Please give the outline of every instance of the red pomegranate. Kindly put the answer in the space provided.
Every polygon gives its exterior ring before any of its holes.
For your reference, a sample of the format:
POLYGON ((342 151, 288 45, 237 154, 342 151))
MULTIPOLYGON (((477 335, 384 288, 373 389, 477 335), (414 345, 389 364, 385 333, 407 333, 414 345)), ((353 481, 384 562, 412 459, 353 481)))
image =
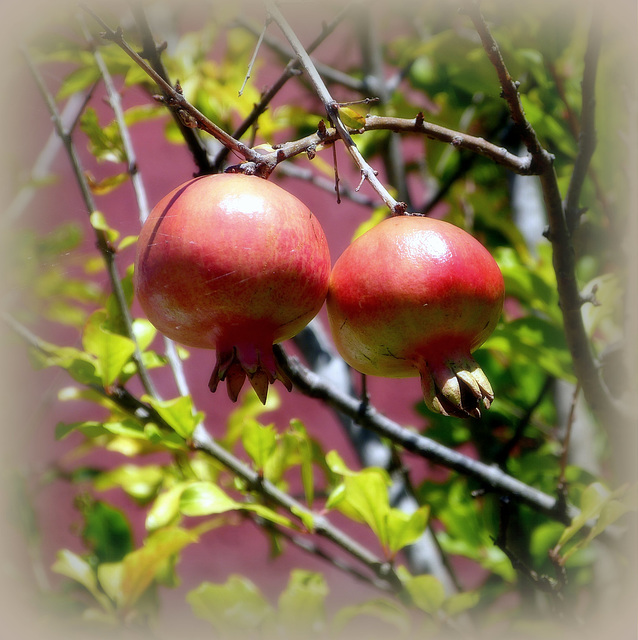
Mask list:
POLYGON ((483 343, 493 331, 501 314, 504 295, 504 281, 498 265, 488 251, 471 235, 450 223, 421 216, 402 215, 386 219, 355 240, 338 259, 331 274, 327 305, 330 323, 335 343, 342 357, 355 369, 365 374, 393 377, 421 376, 425 404, 432 410, 445 415, 480 417, 479 403, 488 409, 494 397, 490 382, 470 354, 483 343))
POLYGON ((327 242, 321 224, 302 202, 278 186, 261 178, 239 174, 221 174, 195 178, 174 189, 155 206, 140 232, 136 256, 134 284, 137 298, 151 323, 166 336, 186 346, 217 349, 217 361, 209 383, 210 391, 215 391, 220 381, 226 380, 229 396, 235 402, 247 375, 260 400, 265 403, 269 384, 278 379, 289 389, 293 386, 275 361, 272 345, 295 335, 318 313, 326 297, 331 264, 327 242))

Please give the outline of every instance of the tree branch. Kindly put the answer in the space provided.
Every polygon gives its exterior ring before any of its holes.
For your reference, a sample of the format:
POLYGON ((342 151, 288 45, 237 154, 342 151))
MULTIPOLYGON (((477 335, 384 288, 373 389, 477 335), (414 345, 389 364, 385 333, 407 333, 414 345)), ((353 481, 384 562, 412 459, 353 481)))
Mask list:
MULTIPOLYGON (((160 56, 161 50, 156 45, 147 20, 143 4, 139 2, 134 2, 132 9, 138 29, 141 35, 143 48, 141 56, 147 59, 154 70, 171 86, 169 76, 160 56)), ((211 173, 211 163, 205 146, 193 128, 186 126, 176 111, 172 109, 171 114, 183 137, 199 170, 199 174, 211 173)))
POLYGON ((597 143, 595 123, 595 95, 597 67, 601 44, 603 19, 598 9, 594 8, 592 14, 586 52, 584 58, 584 70, 581 88, 581 98, 582 102, 580 127, 578 145, 578 151, 569 185, 565 202, 565 214, 568 230, 571 236, 578 225, 582 211, 580 207, 580 198, 583 187, 597 143))
MULTIPOLYGON (((300 66, 299 61, 296 57, 292 57, 279 77, 262 97, 259 102, 255 104, 252 111, 236 130, 232 134, 234 138, 239 139, 254 125, 258 118, 267 108, 277 93, 282 89, 289 79, 297 75, 300 71, 300 66)), ((324 25, 321 32, 308 48, 308 53, 314 51, 334 30, 340 23, 351 8, 351 5, 346 5, 329 25, 324 25)), ((219 172, 228 154, 228 150, 225 146, 218 153, 213 163, 214 172, 219 172)))
MULTIPOLYGON (((104 261, 112 290, 124 324, 125 334, 133 343, 135 348, 133 356, 141 381, 147 393, 155 396, 157 392, 153 383, 143 362, 138 343, 132 327, 132 319, 115 260, 115 251, 109 241, 105 231, 92 225, 96 238, 96 245, 104 261)), ((62 141, 72 166, 73 172, 80 189, 87 213, 90 217, 97 209, 81 161, 74 144, 70 133, 64 128, 61 117, 52 95, 48 90, 40 73, 27 50, 22 50, 31 73, 50 113, 56 132, 62 141)))
POLYGON ((151 77, 161 90, 162 94, 160 101, 176 113, 185 127, 200 129, 208 133, 225 146, 246 160, 255 163, 265 178, 273 168, 264 161, 264 157, 243 143, 235 139, 211 121, 185 98, 179 86, 173 87, 135 51, 129 45, 124 38, 121 29, 113 30, 97 15, 85 6, 84 8, 100 25, 105 31, 103 35, 105 39, 114 43, 118 46, 151 77))
POLYGON ((406 213, 407 204, 396 201, 377 177, 376 173, 363 157, 357 147, 348 130, 341 120, 339 113, 339 106, 332 97, 308 54, 294 32, 272 0, 267 0, 268 11, 280 28, 290 43, 299 59, 301 65, 309 77, 319 98, 323 103, 330 120, 334 125, 341 140, 359 168, 363 177, 369 182, 393 214, 406 213))
POLYGON ((281 365, 296 387, 307 396, 322 400, 329 406, 352 418, 355 422, 417 455, 479 481, 483 487, 500 494, 507 495, 556 520, 568 525, 576 511, 571 508, 566 512, 558 509, 559 503, 555 498, 533 488, 501 471, 497 467, 488 465, 459 453, 415 432, 409 431, 380 413, 369 404, 363 412, 360 400, 349 395, 305 367, 295 358, 288 357, 280 346, 275 345, 275 351, 281 365))
POLYGON ((573 361, 574 370, 589 406, 601 424, 612 424, 628 421, 629 412, 612 397, 604 383, 600 369, 595 359, 585 328, 581 311, 582 302, 575 272, 576 260, 552 157, 541 145, 532 126, 525 117, 518 93, 518 85, 511 78, 500 51, 481 13, 476 0, 467 0, 464 5, 479 35, 485 50, 497 73, 512 118, 531 157, 532 172, 539 175, 549 223, 548 237, 553 247, 553 266, 556 274, 560 308, 563 314, 566 341, 573 361))

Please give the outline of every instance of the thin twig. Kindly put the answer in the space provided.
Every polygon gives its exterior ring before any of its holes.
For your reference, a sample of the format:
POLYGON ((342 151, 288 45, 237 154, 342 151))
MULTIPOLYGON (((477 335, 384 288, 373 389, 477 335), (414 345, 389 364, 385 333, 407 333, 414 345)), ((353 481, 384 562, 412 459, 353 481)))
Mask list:
MULTIPOLYGON (((138 1, 133 3, 132 10, 142 41, 142 57, 148 60, 151 66, 168 84, 172 86, 168 73, 161 59, 162 48, 156 45, 145 14, 143 3, 138 1)), ((174 121, 178 127, 187 146, 199 170, 199 174, 207 174, 213 172, 206 148, 196 130, 185 125, 175 110, 171 112, 174 121)))
POLYGON ((571 235, 576 228, 582 211, 580 207, 580 197, 584 183, 588 173, 597 142, 595 119, 595 104, 596 74, 601 45, 603 20, 599 10, 593 9, 587 47, 584 58, 584 69, 581 87, 581 95, 582 105, 577 154, 565 201, 565 215, 568 229, 571 235))
POLYGON ((267 18, 264 25, 257 42, 252 56, 249 62, 247 71, 242 85, 239 90, 238 95, 240 98, 242 95, 245 87, 247 83, 251 76, 252 70, 253 68, 266 31, 271 21, 270 18, 267 18))
MULTIPOLYGON (((142 175, 139 169, 134 148, 128 127, 125 120, 120 94, 116 89, 111 75, 96 44, 89 31, 85 27, 85 36, 90 45, 105 86, 109 103, 113 111, 122 140, 122 144, 138 207, 140 226, 144 223, 150 212, 147 194, 143 182, 142 175)), ((164 336, 165 353, 176 383, 178 391, 183 397, 191 394, 186 381, 182 362, 177 353, 176 347, 172 340, 164 336)))
MULTIPOLYGON (((105 231, 92 226, 97 240, 96 244, 105 264, 110 283, 124 326, 125 334, 133 343, 135 349, 132 358, 136 365, 140 378, 145 390, 151 395, 156 395, 156 389, 143 362, 142 355, 133 328, 132 319, 115 260, 115 251, 109 241, 105 231)), ((53 97, 47 88, 43 79, 28 51, 22 50, 31 73, 50 113, 57 133, 62 141, 68 156, 86 208, 87 213, 90 217, 97 209, 79 156, 70 134, 64 127, 57 107, 53 97)))
MULTIPOLYGON (((312 532, 329 540, 369 568, 377 578, 385 583, 390 590, 397 592, 402 589, 402 584, 390 563, 379 558, 357 541, 327 519, 324 515, 316 513, 297 500, 274 485, 219 444, 210 434, 202 423, 196 427, 189 444, 192 449, 209 455, 244 482, 249 489, 262 495, 264 499, 284 509, 290 517, 303 523, 312 523, 312 532)), ((96 385, 86 385, 91 389, 143 424, 152 424, 168 432, 174 431, 170 425, 150 406, 139 399, 122 386, 115 385, 108 390, 96 385)), ((50 354, 46 343, 7 312, 1 312, 0 316, 5 323, 33 348, 45 354, 50 354)))
POLYGON ((185 126, 200 129, 208 133, 221 143, 246 160, 253 163, 260 168, 264 176, 269 174, 272 169, 263 161, 263 156, 243 143, 235 139, 211 121, 185 98, 179 86, 173 87, 140 56, 137 52, 133 50, 124 38, 121 29, 113 30, 96 14, 84 5, 84 10, 88 12, 98 23, 105 30, 103 36, 107 40, 113 42, 118 46, 153 79, 162 92, 161 101, 178 115, 185 126))
MULTIPOLYGON (((329 82, 333 84, 337 84, 355 92, 362 94, 368 93, 369 89, 365 80, 360 79, 329 66, 313 60, 313 64, 321 76, 329 82)), ((296 53, 270 36, 266 35, 264 39, 264 43, 284 59, 297 58, 296 53)), ((243 20, 238 20, 237 23, 255 35, 260 33, 259 29, 243 20)), ((352 6, 345 6, 342 13, 352 10, 352 6)), ((312 45, 306 48, 307 53, 311 53, 312 45)), ((343 16, 337 16, 340 22, 343 16)))
POLYGON ((272 1, 268 0, 267 7, 269 12, 287 38, 299 59, 301 65, 311 81, 319 98, 323 103, 329 118, 335 127, 340 138, 362 173, 393 214, 405 213, 408 206, 394 199, 378 178, 376 173, 363 157, 357 147, 348 130, 342 122, 339 114, 338 103, 333 99, 310 57, 283 15, 272 1))
MULTIPOLYGON (((299 61, 296 57, 292 57, 287 64, 284 70, 280 76, 262 96, 259 102, 255 104, 251 112, 232 134, 234 138, 239 139, 252 127, 262 113, 264 113, 268 106, 274 98, 290 79, 300 73, 300 68, 299 61)), ((321 32, 309 46, 307 50, 310 53, 316 49, 334 30, 341 22, 351 8, 348 4, 341 10, 329 24, 324 24, 321 32)), ((213 168, 214 172, 219 172, 228 154, 228 149, 224 146, 218 153, 213 162, 213 168)))

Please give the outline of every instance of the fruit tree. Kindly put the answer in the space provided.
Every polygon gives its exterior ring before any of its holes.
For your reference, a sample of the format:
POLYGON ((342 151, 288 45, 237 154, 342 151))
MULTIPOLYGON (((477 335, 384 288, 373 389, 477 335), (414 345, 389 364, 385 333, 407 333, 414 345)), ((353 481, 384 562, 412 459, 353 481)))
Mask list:
POLYGON ((6 586, 4 626, 29 637, 153 634, 155 638, 442 638, 628 637, 635 632, 636 554, 636 341, 638 162, 635 8, 629 0, 509 3, 504 0, 419 0, 315 3, 242 0, 235 2, 59 3, 16 22, 19 41, 5 88, 9 196, 2 213, 5 293, 1 313, 5 371, 6 586))

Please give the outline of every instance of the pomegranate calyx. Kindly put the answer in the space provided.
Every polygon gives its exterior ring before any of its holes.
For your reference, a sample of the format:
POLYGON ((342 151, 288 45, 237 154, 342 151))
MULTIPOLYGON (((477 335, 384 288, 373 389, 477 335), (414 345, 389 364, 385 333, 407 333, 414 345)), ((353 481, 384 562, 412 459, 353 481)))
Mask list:
POLYGON ((488 410, 494 398, 493 390, 487 378, 481 368, 471 356, 464 355, 453 358, 448 358, 442 362, 424 361, 418 366, 421 378, 421 384, 425 402, 429 409, 437 413, 447 416, 480 418, 480 404, 488 410))
POLYGON ((292 391, 292 382, 277 363, 271 349, 265 352, 250 348, 243 351, 234 345, 229 349, 217 349, 217 360, 208 384, 210 392, 215 392, 220 381, 226 381, 228 395, 233 402, 237 401, 240 392, 247 376, 250 383, 262 404, 266 404, 269 385, 278 380, 283 383, 288 391, 292 391))

